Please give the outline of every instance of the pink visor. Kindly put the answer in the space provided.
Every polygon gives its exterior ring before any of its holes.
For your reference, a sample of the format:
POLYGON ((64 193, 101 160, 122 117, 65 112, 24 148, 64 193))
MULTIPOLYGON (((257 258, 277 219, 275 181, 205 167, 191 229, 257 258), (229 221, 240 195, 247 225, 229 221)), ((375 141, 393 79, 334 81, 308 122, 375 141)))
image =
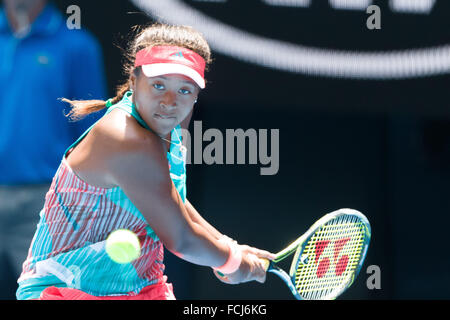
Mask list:
POLYGON ((137 52, 135 62, 135 67, 141 66, 144 74, 148 77, 153 77, 166 74, 182 74, 192 79, 202 90, 205 86, 204 74, 205 64, 204 59, 196 53, 186 48, 175 46, 154 46, 154 47, 143 49, 137 52))

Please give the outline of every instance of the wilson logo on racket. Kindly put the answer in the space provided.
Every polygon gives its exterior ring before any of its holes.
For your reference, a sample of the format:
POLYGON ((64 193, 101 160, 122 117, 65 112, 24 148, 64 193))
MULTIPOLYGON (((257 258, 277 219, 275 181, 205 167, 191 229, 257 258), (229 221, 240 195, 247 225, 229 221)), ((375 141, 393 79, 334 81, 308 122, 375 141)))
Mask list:
MULTIPOLYGON (((334 241, 334 250, 333 259, 335 268, 334 272, 336 276, 341 276, 346 269, 349 261, 349 255, 342 255, 340 258, 339 255, 345 245, 350 239, 349 237, 334 241)), ((328 246, 330 242, 329 240, 324 240, 316 242, 315 251, 315 262, 318 267, 316 272, 317 278, 322 278, 328 271, 330 267, 331 262, 329 257, 324 258, 318 262, 322 254, 328 246)))

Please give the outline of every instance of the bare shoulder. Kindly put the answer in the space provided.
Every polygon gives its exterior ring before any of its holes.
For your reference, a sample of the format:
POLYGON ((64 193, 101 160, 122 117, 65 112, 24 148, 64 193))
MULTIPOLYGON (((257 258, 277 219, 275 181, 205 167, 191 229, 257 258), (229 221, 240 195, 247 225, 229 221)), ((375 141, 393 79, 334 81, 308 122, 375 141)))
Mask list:
POLYGON ((120 186, 120 179, 125 175, 132 176, 133 170, 139 169, 141 177, 146 177, 150 172, 154 173, 167 166, 167 161, 165 155, 164 145, 159 137, 139 125, 137 121, 131 116, 115 110, 110 113, 110 117, 104 122, 95 127, 96 145, 100 148, 97 152, 102 154, 102 160, 105 166, 106 172, 113 183, 120 186))
POLYGON ((152 154, 157 153, 159 148, 163 150, 161 141, 157 136, 141 126, 131 115, 126 114, 120 110, 114 110, 106 118, 93 128, 93 134, 95 137, 96 145, 100 147, 105 159, 118 158, 120 159, 125 158, 133 153, 138 154, 152 154))
POLYGON ((164 161, 164 147, 159 137, 147 130, 141 127, 133 117, 120 110, 114 110, 103 117, 82 140, 75 148, 69 151, 66 157, 68 163, 80 179, 93 186, 107 188, 112 188, 118 186, 118 178, 126 175, 131 176, 132 173, 130 168, 140 168, 143 172, 137 172, 137 176, 148 178, 144 176, 146 172, 160 172, 165 170, 164 166, 167 166, 167 161, 164 161))

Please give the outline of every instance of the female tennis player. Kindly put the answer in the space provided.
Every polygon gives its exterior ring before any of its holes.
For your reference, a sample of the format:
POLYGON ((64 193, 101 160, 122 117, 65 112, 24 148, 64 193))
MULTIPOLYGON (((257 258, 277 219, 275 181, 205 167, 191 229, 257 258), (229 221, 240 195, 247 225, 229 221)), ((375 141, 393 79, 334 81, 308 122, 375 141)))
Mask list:
POLYGON ((216 275, 218 271, 225 275, 223 282, 234 284, 255 280, 263 283, 266 277, 264 266, 259 258, 273 259, 274 255, 266 251, 237 243, 218 231, 202 218, 186 197, 185 148, 182 144, 181 127, 187 128, 198 95, 205 86, 204 72, 211 60, 209 46, 201 34, 189 27, 154 24, 138 33, 132 42, 127 55, 131 63, 125 66, 127 81, 118 88, 116 97, 108 100, 73 101, 62 99, 72 105, 70 115, 74 120, 107 107, 106 113, 66 150, 45 199, 45 204, 40 213, 40 219, 18 282, 17 299, 176 299, 164 273, 163 245, 180 258, 195 264, 212 267, 216 275), (141 245, 141 256, 130 263, 119 264, 112 261, 105 251, 105 240, 111 232, 118 229, 129 229, 138 235, 141 245))

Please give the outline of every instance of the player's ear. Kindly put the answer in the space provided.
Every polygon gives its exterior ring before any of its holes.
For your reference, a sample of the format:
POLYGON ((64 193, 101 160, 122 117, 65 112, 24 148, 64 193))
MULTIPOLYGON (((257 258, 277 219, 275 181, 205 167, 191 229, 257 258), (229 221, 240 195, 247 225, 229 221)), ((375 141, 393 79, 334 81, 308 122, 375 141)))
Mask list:
POLYGON ((135 91, 136 84, 137 80, 135 75, 133 74, 131 74, 129 80, 129 86, 130 90, 135 91))
POLYGON ((139 72, 138 68, 137 68, 132 71, 134 72, 131 72, 129 80, 129 86, 132 91, 135 91, 137 84, 137 79, 140 72, 139 72))

